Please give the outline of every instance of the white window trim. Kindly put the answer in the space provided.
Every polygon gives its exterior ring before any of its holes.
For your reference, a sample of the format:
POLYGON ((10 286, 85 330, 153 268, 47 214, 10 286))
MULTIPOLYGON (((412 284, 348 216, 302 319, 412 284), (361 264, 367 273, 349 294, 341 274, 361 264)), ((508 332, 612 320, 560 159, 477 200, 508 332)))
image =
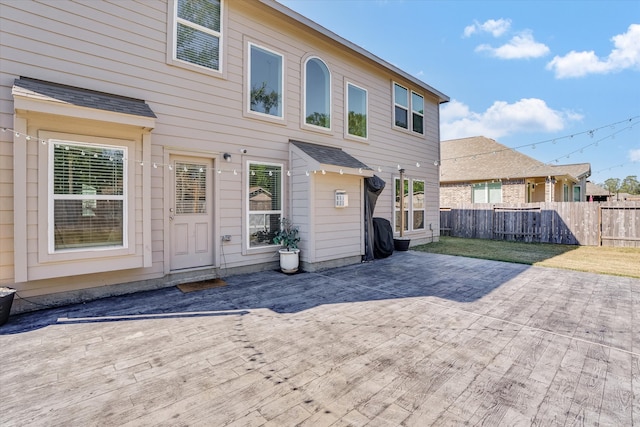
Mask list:
POLYGON ((368 141, 369 137, 369 126, 370 122, 369 107, 369 98, 367 89, 352 82, 346 80, 345 87, 345 118, 344 133, 346 138, 362 141, 368 141), (349 131, 349 120, 348 116, 349 112, 349 98, 348 94, 350 85, 361 90, 365 91, 366 101, 366 137, 362 137, 358 135, 350 134, 349 131))
POLYGON ((426 187, 426 181, 423 179, 412 179, 410 183, 411 187, 411 199, 410 203, 411 207, 410 214, 411 223, 410 227, 412 231, 416 231, 425 230, 426 216, 426 201, 425 197, 426 187), (413 205, 414 197, 415 197, 414 190, 414 182, 423 182, 423 208, 417 208, 413 205), (418 212, 423 211, 423 228, 413 228, 414 220, 414 214, 417 210, 418 212))
MULTIPOLYGON (((416 179, 404 177, 404 181, 408 181, 409 191, 407 206, 408 219, 407 219, 405 232, 419 232, 425 230, 426 216, 426 202, 425 200, 423 208, 416 209, 413 202, 414 192, 414 182, 421 182, 426 185, 425 179, 416 179), (423 228, 413 228, 414 218, 414 212, 423 212, 423 228)), ((395 192, 400 178, 399 176, 394 176, 393 207, 394 211, 393 218, 393 228, 394 234, 399 234, 395 227, 400 225, 396 223, 397 214, 401 210, 395 207, 396 205, 395 201, 397 196, 395 192)))
POLYGON ((415 95, 423 99, 423 109, 425 105, 425 99, 424 95, 413 90, 411 90, 407 87, 393 80, 391 86, 393 102, 392 111, 392 127, 399 131, 410 133, 416 135, 424 136, 426 132, 425 116, 424 112, 422 113, 414 109, 412 95, 415 95), (395 108, 396 106, 407 110, 407 128, 401 127, 396 125, 396 121, 395 108), (407 107, 405 107, 396 103, 395 92, 395 85, 407 90, 407 107), (417 132, 413 130, 413 116, 414 112, 422 118, 423 127, 422 125, 423 132, 417 132))
POLYGON ((284 164, 280 163, 258 161, 254 160, 247 160, 246 163, 247 167, 246 182, 244 186, 245 220, 245 229, 244 243, 246 246, 247 253, 265 252, 266 251, 271 252, 280 248, 280 245, 271 244, 259 246, 251 246, 250 241, 250 214, 279 213, 282 220, 284 214, 285 193, 284 180, 284 164), (280 168, 281 203, 280 210, 256 211, 251 211, 249 198, 250 192, 249 190, 251 185, 250 176, 250 165, 260 165, 278 167, 280 168))
POLYGON ((310 56, 303 62, 303 101, 302 108, 303 112, 302 119, 302 123, 304 127, 308 127, 314 130, 318 130, 324 132, 328 132, 332 131, 333 125, 333 109, 332 82, 333 80, 331 70, 325 61, 317 56, 310 56), (307 111, 307 68, 308 62, 313 59, 316 59, 323 63, 327 69, 329 76, 329 115, 330 125, 328 128, 306 123, 307 111))
MULTIPOLYGON (((398 182, 400 181, 400 176, 394 176, 393 197, 393 232, 395 236, 400 232, 395 230, 398 228, 399 230, 400 224, 397 223, 397 214, 401 211, 400 207, 396 208, 396 202, 397 196, 396 190, 398 186, 398 182)), ((406 226, 407 228, 403 231, 407 232, 410 230, 410 226, 408 223, 411 221, 407 221, 406 226)), ((409 199, 408 206, 408 212, 410 212, 410 206, 411 202, 409 199)), ((404 177, 404 180, 410 182, 410 178, 404 177)), ((401 185, 401 192, 402 190, 402 184, 401 185)), ((408 215, 408 216, 410 220, 410 215, 408 215)))
POLYGON ((411 91, 406 87, 396 82, 392 82, 393 103, 392 120, 392 124, 394 128, 404 131, 410 131, 411 127, 411 123, 410 108, 411 105, 410 96, 411 91), (396 125, 396 114, 395 110, 396 106, 405 110, 406 110, 407 116, 407 128, 402 127, 396 125), (407 91, 407 107, 400 105, 396 102, 396 86, 399 86, 407 91))
POLYGON ((254 117, 283 123, 285 119, 286 104, 285 99, 285 87, 286 59, 284 55, 274 50, 253 42, 248 42, 247 55, 247 69, 246 94, 245 98, 246 106, 245 113, 246 113, 254 117), (256 47, 278 56, 281 58, 281 101, 282 103, 280 116, 258 112, 251 110, 251 62, 252 54, 251 56, 252 47, 256 47))
POLYGON ((413 99, 414 94, 422 99, 424 109, 425 101, 424 96, 414 91, 411 91, 410 96, 411 102, 410 100, 411 110, 410 124, 411 126, 409 130, 414 134, 423 135, 425 134, 425 120, 424 113, 420 113, 418 110, 414 110, 413 99), (414 113, 422 117, 422 132, 416 132, 413 128, 414 123, 413 122, 413 115, 414 113))
POLYGON ((490 193, 489 184, 491 184, 486 182, 484 183, 479 183, 473 184, 471 188, 472 192, 472 203, 483 203, 481 202, 476 202, 474 196, 475 189, 479 186, 483 186, 486 198, 487 201, 485 202, 484 203, 491 203, 493 204, 498 203, 502 203, 503 198, 502 183, 500 182, 497 183, 500 184, 500 200, 498 201, 491 201, 490 197, 490 193))
POLYGON ((129 199, 129 189, 128 168, 126 163, 128 158, 128 148, 123 146, 98 144, 64 140, 58 139, 49 139, 48 144, 48 189, 47 193, 48 215, 48 254, 72 253, 77 252, 105 252, 121 250, 129 247, 128 237, 129 221, 128 215, 129 199), (92 246, 77 248, 55 250, 55 231, 52 226, 55 220, 54 215, 54 206, 55 200, 84 200, 85 196, 71 195, 57 196, 54 191, 54 147, 57 145, 64 145, 82 147, 93 146, 102 148, 118 150, 123 152, 123 194, 107 196, 97 195, 90 196, 92 200, 121 200, 123 203, 122 211, 123 219, 123 241, 122 245, 103 246, 92 246))
MULTIPOLYGON (((42 200, 38 205, 43 209, 39 211, 38 226, 38 235, 42 240, 38 245, 38 263, 44 263, 108 259, 112 257, 120 257, 135 256, 135 238, 136 228, 134 223, 135 219, 135 163, 127 156, 124 170, 128 178, 127 187, 122 189, 127 195, 123 216, 123 234, 126 227, 126 233, 123 237, 123 243, 127 241, 127 246, 84 248, 80 250, 72 249, 50 253, 50 235, 49 224, 53 224, 51 216, 53 209, 52 200, 49 196, 52 181, 49 168, 51 155, 50 142, 45 145, 40 144, 39 169, 39 182, 48 183, 41 186, 38 193, 42 200)), ((37 136, 45 141, 58 140, 78 143, 84 145, 91 144, 99 146, 111 146, 121 149, 125 148, 129 156, 134 152, 135 142, 131 140, 42 131, 37 136)), ((96 271, 109 271, 109 269, 96 271)))
POLYGON ((168 4, 167 37, 167 63, 171 65, 182 67, 197 72, 208 74, 217 77, 224 77, 224 56, 226 43, 225 42, 224 33, 226 13, 225 8, 226 0, 220 0, 220 33, 178 17, 177 14, 178 0, 169 0, 168 4), (204 32, 215 36, 219 38, 218 53, 218 61, 219 69, 217 70, 182 60, 177 58, 177 28, 178 22, 204 32))

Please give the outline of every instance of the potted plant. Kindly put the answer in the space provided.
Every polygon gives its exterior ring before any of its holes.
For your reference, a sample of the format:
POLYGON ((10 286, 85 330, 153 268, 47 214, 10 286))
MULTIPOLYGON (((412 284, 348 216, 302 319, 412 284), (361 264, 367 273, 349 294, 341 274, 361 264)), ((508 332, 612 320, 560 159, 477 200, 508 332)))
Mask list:
POLYGON ((300 240, 299 235, 299 228, 293 224, 289 219, 282 218, 280 230, 278 231, 273 239, 274 244, 280 245, 283 247, 279 250, 280 258, 280 265, 282 272, 289 274, 297 272, 299 264, 299 253, 298 244, 300 240))

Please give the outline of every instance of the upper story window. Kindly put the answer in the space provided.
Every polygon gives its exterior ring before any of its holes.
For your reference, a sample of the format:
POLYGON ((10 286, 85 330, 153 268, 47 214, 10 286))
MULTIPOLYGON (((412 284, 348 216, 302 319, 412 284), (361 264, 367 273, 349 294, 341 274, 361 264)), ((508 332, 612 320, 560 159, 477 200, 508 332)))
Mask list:
POLYGON ((49 172, 50 176, 49 199, 49 253, 67 250, 85 250, 89 248, 122 248, 127 246, 127 174, 124 166, 127 151, 125 147, 108 146, 56 140, 50 140, 49 172))
POLYGON ((221 71, 221 45, 222 33, 221 20, 222 0, 176 0, 175 19, 175 36, 174 53, 175 59, 216 71, 221 71))
POLYGON ((305 117, 305 123, 311 125, 329 129, 331 128, 331 77, 328 68, 324 62, 318 58, 311 58, 306 61, 305 70, 305 109, 304 113, 305 117))
POLYGON ((364 89, 347 82, 347 110, 348 134, 362 138, 367 138, 368 130, 367 113, 368 115, 367 91, 364 89))
POLYGON ((420 134, 424 134, 424 98, 420 95, 412 91, 411 97, 412 101, 411 103, 412 109, 412 127, 413 131, 420 134))
POLYGON ((283 117, 283 90, 284 84, 283 75, 283 56, 277 53, 262 47, 249 43, 249 74, 248 78, 249 86, 249 109, 254 112, 281 118, 283 117))
POLYGON ((400 128, 411 130, 416 133, 424 134, 424 97, 414 92, 411 92, 406 88, 394 82, 393 87, 394 111, 394 126, 400 128))
POLYGON ((395 126, 403 128, 407 130, 409 125, 408 114, 409 102, 408 89, 401 86, 397 84, 394 84, 394 118, 395 126))

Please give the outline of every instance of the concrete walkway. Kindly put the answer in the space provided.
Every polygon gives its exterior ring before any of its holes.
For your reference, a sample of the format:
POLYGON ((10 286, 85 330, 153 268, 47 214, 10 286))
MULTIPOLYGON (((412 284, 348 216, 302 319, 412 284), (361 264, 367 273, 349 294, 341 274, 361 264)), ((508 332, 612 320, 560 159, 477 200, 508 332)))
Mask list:
POLYGON ((0 426, 182 425, 201 426, 346 426, 567 425, 640 426, 640 280, 422 253, 410 251, 371 263, 290 276, 275 272, 229 277, 225 287, 187 293, 170 288, 12 317, 0 330, 0 426))

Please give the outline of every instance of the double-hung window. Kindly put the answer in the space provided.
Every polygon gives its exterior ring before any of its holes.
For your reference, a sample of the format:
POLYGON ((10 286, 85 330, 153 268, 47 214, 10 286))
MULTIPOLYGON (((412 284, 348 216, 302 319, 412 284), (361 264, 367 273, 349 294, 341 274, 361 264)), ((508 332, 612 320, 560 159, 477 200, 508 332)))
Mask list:
POLYGON ((279 118, 283 118, 283 90, 284 84, 283 75, 283 56, 271 50, 249 43, 249 71, 248 82, 249 110, 253 112, 279 118))
POLYGON ((221 22, 222 0, 175 0, 175 24, 174 59, 216 71, 221 71, 221 50, 222 28, 221 22))
POLYGON ((424 134, 424 97, 416 93, 397 83, 393 83, 393 90, 394 114, 394 126, 398 128, 407 129, 419 134, 424 134))
MULTIPOLYGON (((405 178, 403 187, 404 195, 404 231, 411 231, 420 230, 424 229, 425 215, 425 191, 425 182, 422 180, 410 180, 405 178)), ((395 177, 394 198, 395 196, 394 211, 395 231, 399 233, 401 220, 400 205, 400 179, 395 177)))
POLYGON ((105 146, 58 140, 50 140, 49 171, 49 253, 72 250, 127 248, 127 169, 125 165, 127 157, 127 147, 105 146))
POLYGON ((367 116, 368 110, 367 91, 364 89, 347 82, 347 120, 348 124, 347 131, 348 135, 355 136, 361 138, 366 139, 368 134, 368 125, 367 116))
POLYGON ((409 102, 409 93, 408 89, 398 84, 394 84, 394 110, 395 126, 401 128, 408 129, 409 125, 409 118, 408 114, 409 102))
POLYGON ((411 103, 412 111, 412 130, 417 133, 424 134, 424 98, 420 95, 412 91, 411 97, 412 101, 411 103))
POLYGON ((248 228, 248 248, 255 248, 273 245, 273 239, 280 228, 283 209, 282 191, 283 187, 282 164, 248 162, 249 171, 247 192, 248 214, 247 224, 248 228))
POLYGON ((305 108, 304 115, 306 124, 323 128, 331 129, 331 79, 329 70, 325 63, 318 58, 313 57, 307 60, 305 66, 305 102, 304 104, 305 108))

